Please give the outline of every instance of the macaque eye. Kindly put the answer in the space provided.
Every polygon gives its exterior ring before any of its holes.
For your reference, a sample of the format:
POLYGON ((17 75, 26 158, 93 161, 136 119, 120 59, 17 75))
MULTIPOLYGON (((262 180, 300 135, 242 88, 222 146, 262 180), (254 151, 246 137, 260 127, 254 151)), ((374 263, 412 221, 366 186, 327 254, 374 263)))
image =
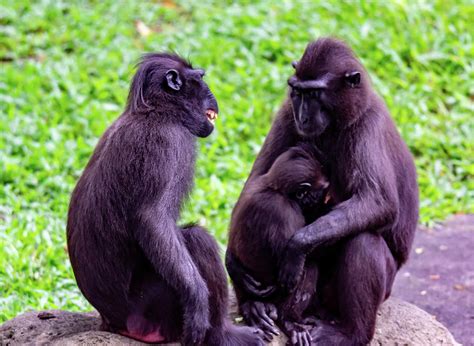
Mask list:
POLYGON ((301 199, 305 197, 307 193, 307 191, 305 190, 299 190, 298 192, 297 190, 296 197, 297 199, 301 199))
POLYGON ((292 94, 295 96, 300 96, 301 94, 301 90, 297 88, 292 88, 292 94))
POLYGON ((295 195, 297 199, 301 199, 305 197, 309 191, 311 187, 311 184, 306 182, 299 184, 298 189, 295 195))
POLYGON ((315 98, 319 98, 321 94, 321 90, 319 89, 314 89, 309 92, 309 96, 315 98))
POLYGON ((347 72, 344 77, 345 80, 348 85, 352 88, 359 85, 361 76, 360 77, 360 72, 356 71, 352 71, 354 72, 347 72))

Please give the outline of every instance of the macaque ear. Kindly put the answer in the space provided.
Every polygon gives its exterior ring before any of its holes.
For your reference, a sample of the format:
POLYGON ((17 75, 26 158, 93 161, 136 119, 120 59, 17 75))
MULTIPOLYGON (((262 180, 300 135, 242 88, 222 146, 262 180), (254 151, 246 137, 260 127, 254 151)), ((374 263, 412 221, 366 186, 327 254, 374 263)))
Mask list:
POLYGON ((352 71, 354 72, 350 72, 346 73, 344 77, 347 84, 352 88, 359 85, 361 76, 359 71, 352 71))
POLYGON ((166 78, 166 82, 167 86, 173 90, 178 91, 181 89, 182 83, 180 76, 178 71, 174 69, 171 69, 166 72, 165 76, 166 78))
POLYGON ((291 64, 294 69, 296 69, 298 62, 299 61, 292 61, 292 63, 291 64))

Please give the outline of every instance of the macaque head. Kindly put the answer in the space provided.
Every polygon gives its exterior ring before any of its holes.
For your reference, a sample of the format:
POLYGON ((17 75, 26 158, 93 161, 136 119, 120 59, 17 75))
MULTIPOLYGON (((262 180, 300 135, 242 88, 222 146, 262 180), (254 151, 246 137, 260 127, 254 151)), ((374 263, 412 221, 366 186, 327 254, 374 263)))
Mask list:
POLYGON ((218 105, 216 99, 203 79, 205 73, 204 69, 193 68, 190 63, 178 56, 172 54, 162 53, 160 54, 148 54, 143 57, 132 83, 128 102, 130 111, 138 113, 147 113, 151 116, 158 116, 165 117, 171 121, 180 123, 194 135, 200 137, 206 137, 212 133, 218 113, 218 105), (155 109, 160 109, 161 114, 153 114, 155 109))
POLYGON ((322 38, 308 45, 300 61, 292 63, 296 73, 287 81, 290 88, 290 98, 297 131, 303 137, 319 136, 332 125, 340 127, 347 126, 368 108, 367 93, 368 78, 363 67, 350 48, 343 42, 329 38, 322 38))

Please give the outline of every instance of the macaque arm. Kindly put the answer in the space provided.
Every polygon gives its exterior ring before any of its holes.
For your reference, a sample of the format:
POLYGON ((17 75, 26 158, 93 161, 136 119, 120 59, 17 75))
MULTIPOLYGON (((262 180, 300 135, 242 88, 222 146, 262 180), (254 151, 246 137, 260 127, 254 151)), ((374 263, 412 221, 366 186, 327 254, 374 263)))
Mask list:
POLYGON ((344 238, 364 232, 379 232, 391 226, 398 216, 399 205, 396 178, 392 163, 387 154, 390 149, 386 147, 384 141, 377 140, 382 134, 376 134, 373 141, 374 135, 369 132, 374 130, 371 125, 375 121, 384 121, 374 114, 369 122, 360 126, 358 136, 346 144, 354 154, 335 167, 340 171, 340 176, 350 196, 348 199, 337 205, 327 214, 319 218, 311 224, 297 231, 289 244, 290 248, 295 247, 301 250, 306 254, 321 246, 333 244, 344 238))
POLYGON ((295 247, 307 254, 322 246, 331 245, 346 237, 351 236, 367 231, 378 231, 383 229, 394 222, 396 218, 398 207, 398 201, 394 194, 390 193, 386 190, 379 190, 368 193, 360 193, 353 196, 349 199, 337 205, 327 214, 321 217, 311 224, 297 231, 290 242, 289 247, 295 247))
POLYGON ((164 280, 180 294, 180 298, 184 307, 195 306, 193 307, 207 309, 208 293, 207 285, 198 270, 187 249, 181 236, 181 229, 176 225, 174 220, 167 214, 166 208, 162 205, 153 205, 148 207, 144 207, 139 214, 139 218, 141 226, 136 232, 135 236, 145 255, 153 266, 157 273, 160 273, 164 280))

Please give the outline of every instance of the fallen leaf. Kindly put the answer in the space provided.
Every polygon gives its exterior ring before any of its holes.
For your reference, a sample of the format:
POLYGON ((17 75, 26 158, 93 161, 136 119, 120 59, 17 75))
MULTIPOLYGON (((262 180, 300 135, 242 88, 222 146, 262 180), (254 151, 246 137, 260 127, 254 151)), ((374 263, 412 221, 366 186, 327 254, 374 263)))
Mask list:
POLYGON ((168 9, 173 9, 177 7, 177 6, 174 1, 168 0, 164 0, 163 3, 163 7, 170 8, 168 9))
POLYGON ((149 36, 152 32, 152 31, 145 23, 140 20, 138 20, 135 22, 135 26, 137 31, 140 35, 140 36, 145 37, 149 36))
POLYGON ((41 320, 46 320, 51 319, 56 317, 55 315, 51 313, 46 311, 41 311, 43 312, 38 313, 37 317, 41 320))
POLYGON ((438 280, 440 279, 440 275, 438 274, 434 274, 429 276, 431 280, 438 280))
POLYGON ((465 286, 461 284, 455 284, 454 287, 455 290, 461 291, 465 290, 465 286))

